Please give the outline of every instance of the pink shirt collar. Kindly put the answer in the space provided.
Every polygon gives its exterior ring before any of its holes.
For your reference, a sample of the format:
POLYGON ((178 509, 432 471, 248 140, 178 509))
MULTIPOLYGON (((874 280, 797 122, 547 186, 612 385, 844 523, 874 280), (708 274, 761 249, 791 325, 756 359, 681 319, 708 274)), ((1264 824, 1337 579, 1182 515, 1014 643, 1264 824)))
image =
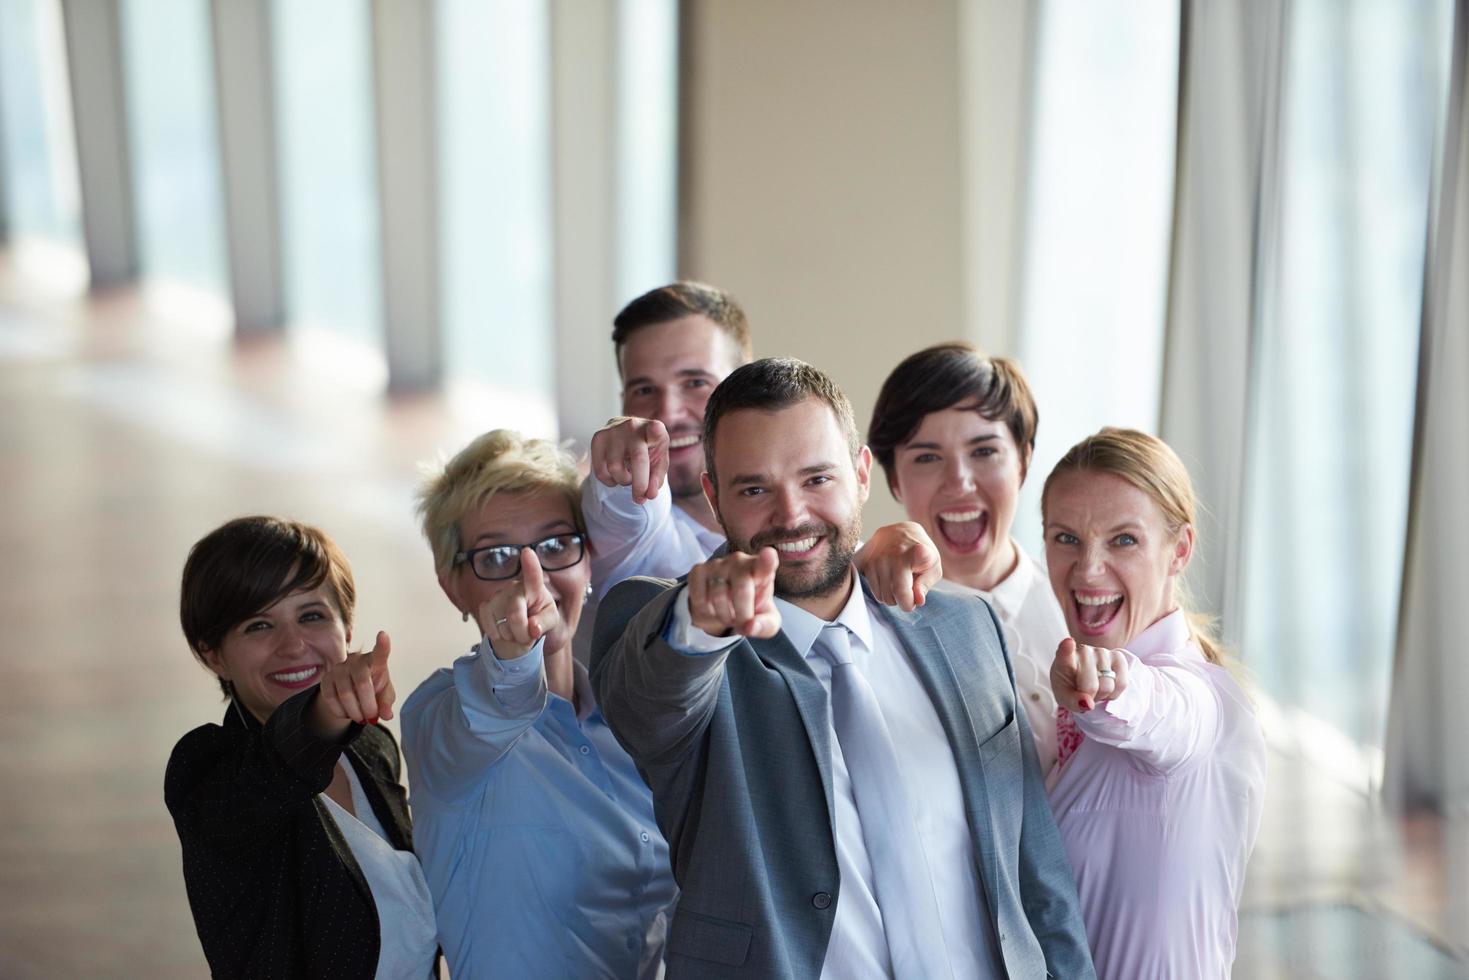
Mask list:
POLYGON ((1190 642, 1191 636, 1186 612, 1179 608, 1168 614, 1141 632, 1123 647, 1143 661, 1157 655, 1189 651, 1195 656, 1202 656, 1190 642))

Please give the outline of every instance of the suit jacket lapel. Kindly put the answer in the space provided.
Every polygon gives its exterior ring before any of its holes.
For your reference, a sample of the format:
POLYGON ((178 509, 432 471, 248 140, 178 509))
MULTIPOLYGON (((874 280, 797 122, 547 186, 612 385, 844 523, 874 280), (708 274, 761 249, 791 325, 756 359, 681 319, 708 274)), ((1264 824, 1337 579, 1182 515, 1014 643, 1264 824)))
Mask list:
POLYGON ((987 896, 991 917, 996 916, 998 885, 998 864, 993 835, 990 829, 990 814, 985 773, 978 749, 980 742, 963 686, 936 630, 931 626, 915 624, 910 616, 878 604, 879 611, 901 641, 940 720, 955 758, 971 834, 979 864, 979 875, 987 896))
POLYGON ((827 692, 804 658, 781 632, 769 639, 752 638, 748 641, 761 661, 781 674, 790 690, 808 737, 821 778, 829 825, 834 828, 834 807, 832 795, 830 702, 827 692))

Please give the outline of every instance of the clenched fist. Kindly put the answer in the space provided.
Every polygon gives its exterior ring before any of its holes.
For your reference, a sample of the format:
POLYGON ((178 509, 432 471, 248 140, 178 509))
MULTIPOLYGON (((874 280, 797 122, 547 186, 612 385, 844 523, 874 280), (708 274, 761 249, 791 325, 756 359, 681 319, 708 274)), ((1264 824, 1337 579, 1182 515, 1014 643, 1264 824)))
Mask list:
POLYGON ((1072 638, 1068 637, 1059 644, 1050 674, 1053 692, 1059 704, 1074 713, 1086 713, 1098 702, 1118 698, 1126 688, 1128 676, 1127 659, 1123 651, 1077 644, 1072 638))

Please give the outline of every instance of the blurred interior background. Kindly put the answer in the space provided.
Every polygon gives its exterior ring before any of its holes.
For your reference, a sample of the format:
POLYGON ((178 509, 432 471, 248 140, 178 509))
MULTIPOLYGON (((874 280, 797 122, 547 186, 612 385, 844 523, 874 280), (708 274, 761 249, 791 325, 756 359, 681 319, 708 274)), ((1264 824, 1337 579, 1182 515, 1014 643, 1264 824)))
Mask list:
MULTIPOLYGON (((177 736, 222 713, 213 682, 192 661, 176 624, 177 577, 189 544, 230 516, 271 511, 321 525, 343 545, 359 577, 359 633, 393 632, 397 689, 404 694, 473 641, 439 592, 411 510, 417 465, 494 426, 584 441, 619 406, 610 318, 632 296, 679 276, 730 289, 748 310, 758 355, 797 355, 833 373, 865 421, 882 378, 908 352, 953 337, 1023 361, 1041 409, 1037 454, 1015 529, 1038 554, 1040 479, 1069 444, 1106 423, 1158 432, 1188 462, 1208 511, 1190 585, 1252 677, 1274 750, 1272 781, 1242 917, 1238 977, 1469 977, 1469 753, 1456 697, 1467 663, 1455 608, 1469 590, 1469 177, 1465 0, 401 0, 0 0, 0 669, 0 775, 0 976, 197 976, 203 973, 160 782, 177 736)), ((868 528, 901 514, 878 488, 868 528)))

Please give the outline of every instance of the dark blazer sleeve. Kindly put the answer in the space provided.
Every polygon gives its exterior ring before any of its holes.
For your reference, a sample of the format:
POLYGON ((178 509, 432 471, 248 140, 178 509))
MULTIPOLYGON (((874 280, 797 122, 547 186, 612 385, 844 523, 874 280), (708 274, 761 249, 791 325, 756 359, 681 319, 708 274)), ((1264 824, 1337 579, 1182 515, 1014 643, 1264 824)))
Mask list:
MULTIPOLYGON (((1096 978, 1075 885, 1055 821, 1046 795, 1026 712, 1018 707, 1014 713, 1020 729, 1024 786, 1022 824, 1019 855, 1020 894, 1025 914, 1042 949, 1050 977, 1084 980, 1096 978)), ((1001 647, 1013 689, 1014 677, 1010 654, 1004 643, 1004 632, 988 603, 984 603, 1001 647)))
MULTIPOLYGON (((305 724, 305 713, 317 695, 315 687, 292 697, 278 707, 261 730, 206 725, 186 734, 174 748, 165 776, 165 801, 183 837, 186 832, 219 849, 249 846, 281 830, 332 782, 333 770, 344 748, 358 736, 363 726, 352 724, 339 741, 322 739, 312 734, 305 724)), ((396 759, 392 766, 396 777, 396 759)))

